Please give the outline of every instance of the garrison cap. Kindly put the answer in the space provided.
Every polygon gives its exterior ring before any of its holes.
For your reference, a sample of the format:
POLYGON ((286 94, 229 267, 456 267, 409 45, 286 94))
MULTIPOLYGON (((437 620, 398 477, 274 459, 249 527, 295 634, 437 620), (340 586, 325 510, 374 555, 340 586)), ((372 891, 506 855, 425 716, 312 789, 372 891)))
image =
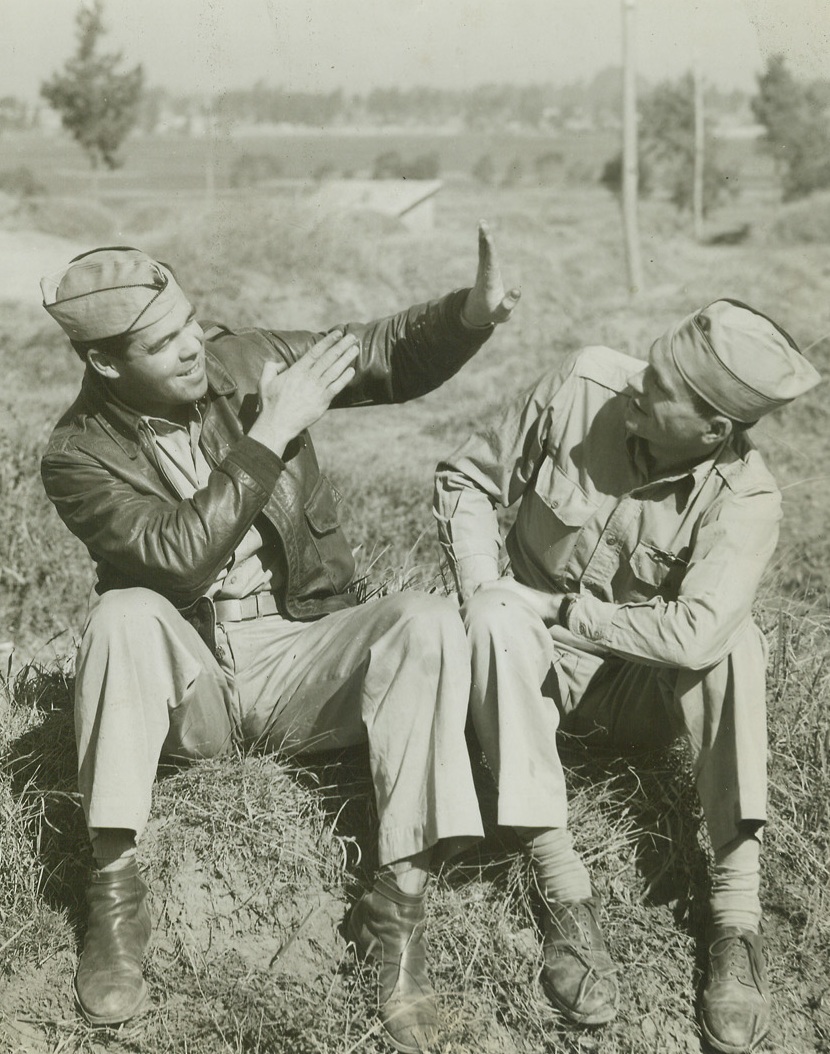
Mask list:
POLYGON ((43 306, 73 341, 90 342, 137 332, 162 319, 181 302, 184 295, 168 266, 154 260, 144 252, 130 247, 103 247, 78 256, 62 271, 41 279, 43 306))
POLYGON ((794 340, 779 326, 766 316, 740 301, 721 298, 684 319, 662 337, 661 341, 667 341, 674 364, 688 385, 717 411, 739 422, 751 423, 813 388, 822 378, 800 352, 794 340))

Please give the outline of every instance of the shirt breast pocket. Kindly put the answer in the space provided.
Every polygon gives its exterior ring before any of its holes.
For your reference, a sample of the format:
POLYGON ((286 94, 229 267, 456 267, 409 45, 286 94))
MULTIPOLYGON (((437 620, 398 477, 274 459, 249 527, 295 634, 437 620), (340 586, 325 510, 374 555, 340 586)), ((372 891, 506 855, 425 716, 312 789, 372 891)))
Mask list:
POLYGON ((536 476, 535 491, 537 496, 566 528, 575 529, 582 527, 597 509, 578 484, 559 469, 549 457, 545 457, 536 476))
POLYGON ((660 596, 669 600, 676 599, 687 568, 687 561, 677 554, 665 549, 660 548, 647 541, 641 541, 636 546, 630 559, 630 566, 634 577, 637 581, 636 587, 643 596, 648 597, 660 596))

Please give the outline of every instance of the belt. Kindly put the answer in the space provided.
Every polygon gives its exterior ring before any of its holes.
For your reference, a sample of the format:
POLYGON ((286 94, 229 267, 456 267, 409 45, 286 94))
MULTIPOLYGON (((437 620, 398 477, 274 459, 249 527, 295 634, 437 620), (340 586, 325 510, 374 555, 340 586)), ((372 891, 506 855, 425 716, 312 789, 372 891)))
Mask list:
POLYGON ((251 620, 269 615, 278 614, 277 600, 272 592, 260 592, 241 599, 226 599, 213 601, 217 622, 231 622, 251 620))

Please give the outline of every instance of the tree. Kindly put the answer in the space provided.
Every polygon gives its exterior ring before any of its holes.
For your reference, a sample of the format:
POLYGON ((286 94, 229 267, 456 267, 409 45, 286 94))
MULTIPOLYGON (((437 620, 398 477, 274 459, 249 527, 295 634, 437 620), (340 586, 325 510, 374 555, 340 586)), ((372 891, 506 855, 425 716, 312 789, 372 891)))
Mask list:
POLYGON ((397 179, 402 178, 404 163, 402 158, 399 152, 395 150, 387 150, 376 156, 373 165, 371 178, 375 180, 392 179, 397 179))
POLYGON ((486 185, 492 185, 496 177, 496 168, 495 163, 491 154, 485 152, 476 162, 471 170, 471 174, 476 181, 486 185))
POLYGON ((111 170, 122 164, 117 155, 123 141, 137 120, 143 83, 143 71, 140 65, 125 72, 116 71, 122 60, 121 53, 98 54, 97 46, 105 31, 102 15, 102 0, 93 0, 90 4, 81 7, 76 18, 77 32, 77 48, 74 56, 68 60, 63 70, 41 85, 41 93, 53 109, 60 113, 63 125, 84 150, 94 171, 104 165, 111 170))
POLYGON ((506 165, 501 184, 504 188, 518 185, 522 183, 524 178, 524 163, 521 157, 517 155, 506 165))
MULTIPOLYGON (((606 161, 599 178, 599 183, 616 196, 621 196, 622 190, 623 166, 622 153, 621 151, 606 161)), ((643 199, 649 198, 653 190, 651 169, 648 163, 642 156, 642 150, 638 161, 638 198, 643 199)))
MULTIPOLYGON (((663 186, 679 210, 692 209, 694 201, 696 142, 695 86, 692 75, 688 74, 676 82, 665 82, 659 85, 643 100, 640 117, 641 140, 640 149, 653 170, 655 183, 663 186)), ((728 175, 717 163, 715 140, 704 128, 703 149, 705 160, 702 172, 702 212, 708 213, 726 191, 728 175)))
POLYGON ((783 55, 770 56, 765 70, 758 78, 758 95, 751 100, 752 109, 757 121, 766 128, 764 146, 773 156, 781 179, 784 199, 789 200, 809 195, 812 191, 830 186, 830 122, 827 116, 827 101, 820 85, 802 85, 788 71, 783 55))
POLYGON ((376 180, 391 179, 401 179, 428 180, 437 178, 440 172, 440 160, 436 152, 417 156, 411 160, 405 161, 395 149, 378 154, 374 161, 371 178, 376 180))
POLYGON ((20 130, 26 128, 29 122, 26 104, 14 96, 8 95, 0 98, 0 132, 7 130, 20 130))
POLYGON ((621 183, 623 220, 629 289, 630 296, 637 296, 643 285, 643 276, 640 249, 638 218, 638 181, 639 177, 638 122, 636 103, 636 58, 634 45, 635 37, 636 0, 622 0, 622 43, 623 57, 622 80, 623 118, 622 122, 621 183))
POLYGON ((235 188, 255 186, 260 183, 280 178, 283 172, 283 166, 279 157, 269 153, 243 152, 234 159, 231 165, 229 179, 230 186, 235 188))

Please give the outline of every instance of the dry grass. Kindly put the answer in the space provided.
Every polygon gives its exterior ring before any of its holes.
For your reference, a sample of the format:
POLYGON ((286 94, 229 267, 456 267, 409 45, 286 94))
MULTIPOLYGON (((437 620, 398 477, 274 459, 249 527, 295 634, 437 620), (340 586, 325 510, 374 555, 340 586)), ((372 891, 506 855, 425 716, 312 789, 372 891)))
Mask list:
MULTIPOLYGON (((151 884, 156 929, 148 965, 156 1006, 153 1013, 109 1036, 108 1049, 128 1051, 381 1051, 368 981, 337 933, 348 903, 371 875, 374 811, 366 761, 359 750, 293 767, 268 756, 239 755, 160 775, 152 821, 142 845, 142 862, 151 884)), ((692 1009, 700 977, 707 848, 682 748, 632 763, 591 759, 573 749, 566 753, 574 835, 604 899, 607 934, 622 971, 623 1006, 619 1020, 600 1032, 572 1030, 548 1007, 535 982, 540 965, 539 932, 526 865, 507 835, 493 826, 493 788, 482 765, 476 771, 489 835, 482 846, 439 871, 430 905, 434 979, 442 993, 447 1050, 473 1052, 698 1050, 692 1009)), ((4 889, 0 945, 5 944, 7 1039, 22 1027, 28 1038, 20 1050, 93 1050, 98 1035, 73 1016, 68 990, 87 856, 79 806, 72 791, 74 763, 67 710, 72 686, 63 673, 30 667, 9 686, 4 811, 14 822, 5 825, 1 857, 16 880, 4 889)), ((777 647, 771 678, 772 817, 766 851, 764 892, 778 1004, 774 1050, 819 1051, 828 1023, 822 1000, 830 941, 827 906, 827 801, 824 744, 819 745, 827 626, 805 625, 803 618, 784 613, 770 624, 770 642, 777 647)))
MULTIPOLYGON (((147 967, 156 1003, 152 1013, 115 1033, 96 1033, 76 1018, 70 994, 89 857, 74 781, 68 653, 78 631, 89 581, 88 561, 50 512, 34 472, 50 422, 69 401, 80 371, 42 320, 14 308, 0 324, 0 362, 7 378, 0 435, 0 565, 6 633, 41 658, 5 682, 0 707, 0 1049, 33 1054, 49 1051, 216 1052, 348 1054, 383 1050, 366 978, 337 931, 349 901, 369 879, 373 863, 374 808, 365 760, 359 751, 292 767, 272 757, 242 754, 161 775, 140 857, 151 880, 156 931, 147 967)), ((666 208, 655 203, 644 216, 650 288, 635 305, 624 296, 617 212, 600 192, 572 189, 555 197, 527 188, 446 194, 434 235, 415 236, 366 220, 328 227, 297 211, 283 217, 234 209, 220 215, 134 216, 136 240, 172 260, 203 312, 231 322, 323 325, 378 313, 469 281, 474 269, 475 220, 485 214, 495 225, 508 279, 524 286, 522 310, 462 374, 428 399, 406 407, 331 413, 318 428, 321 460, 351 503, 348 530, 359 551, 364 593, 411 587, 446 590, 428 507, 432 467, 493 407, 581 342, 606 342, 638 353, 677 314, 725 292, 757 303, 782 320, 806 346, 830 329, 830 305, 815 294, 823 247, 767 250, 694 246, 666 208)), ((447 1052, 593 1052, 611 1054, 700 1050, 692 1009, 700 980, 708 850, 683 750, 630 763, 568 755, 574 834, 603 898, 607 934, 622 971, 623 1003, 619 1021, 597 1032, 568 1029, 540 996, 538 927, 524 863, 493 819, 493 789, 483 766, 476 772, 489 836, 478 849, 440 869, 430 903, 434 976, 445 1006, 447 1052)), ((777 1013, 768 1049, 792 1054, 830 1049, 826 963, 830 954, 827 671, 830 625, 826 598, 830 575, 825 488, 816 482, 830 453, 821 389, 759 431, 759 443, 787 489, 782 543, 760 600, 759 616, 770 645, 771 821, 767 830, 763 888, 777 1013)), ((830 348, 820 345, 815 356, 820 368, 830 348)))

